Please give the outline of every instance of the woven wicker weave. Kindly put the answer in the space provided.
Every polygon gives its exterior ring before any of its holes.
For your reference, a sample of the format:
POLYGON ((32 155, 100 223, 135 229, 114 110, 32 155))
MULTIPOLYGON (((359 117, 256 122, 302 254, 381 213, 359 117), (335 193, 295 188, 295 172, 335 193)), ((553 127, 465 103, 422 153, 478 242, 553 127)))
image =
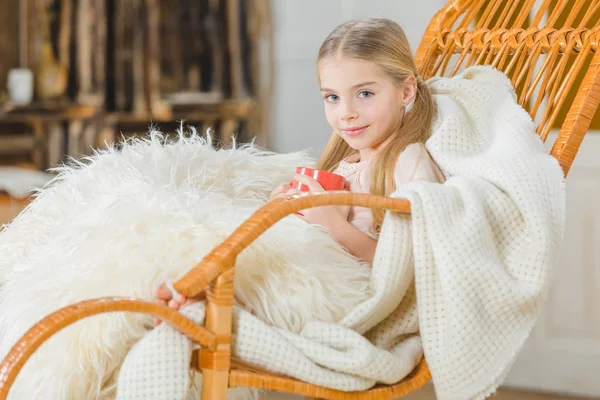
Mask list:
MULTIPOLYGON (((536 120, 538 132, 544 141, 554 126, 560 125, 560 130, 551 151, 567 174, 600 101, 600 56, 597 52, 600 0, 544 0, 539 8, 534 8, 536 0, 451 0, 430 22, 415 57, 423 80, 433 76, 451 76, 471 65, 492 65, 505 72, 516 87, 520 102, 536 120), (561 112, 567 112, 564 121, 560 121, 561 112)), ((144 312, 163 318, 203 345, 203 349, 193 359, 193 368, 201 369, 203 374, 203 399, 225 399, 227 387, 247 386, 328 399, 391 399, 400 397, 424 385, 431 377, 425 360, 403 381, 391 386, 378 386, 368 391, 347 393, 320 387, 277 375, 231 360, 230 350, 234 268, 237 255, 261 234, 280 219, 301 209, 330 204, 349 204, 387 209, 409 214, 410 208, 408 201, 360 194, 325 193, 301 198, 274 201, 259 210, 176 284, 176 289, 187 296, 194 296, 209 285, 206 324, 200 327, 168 308, 136 300, 112 298, 87 301, 63 309, 47 317, 36 325, 19 341, 0 365, 0 399, 5 399, 9 389, 20 369, 33 352, 49 337, 66 326, 85 317, 103 312, 124 311, 144 312)))

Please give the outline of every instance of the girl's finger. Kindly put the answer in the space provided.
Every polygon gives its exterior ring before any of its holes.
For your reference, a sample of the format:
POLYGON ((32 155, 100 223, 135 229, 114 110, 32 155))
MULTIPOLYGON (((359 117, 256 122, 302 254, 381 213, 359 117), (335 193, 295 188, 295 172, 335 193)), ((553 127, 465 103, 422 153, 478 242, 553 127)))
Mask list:
POLYGON ((324 192, 325 190, 315 179, 309 176, 305 175, 295 175, 294 178, 295 180, 308 186, 310 192, 324 192))
POLYGON ((163 300, 155 300, 154 302, 159 305, 164 306, 168 306, 168 302, 163 300))
POLYGON ((291 188, 285 192, 285 196, 291 196, 303 193, 298 190, 293 188, 291 188))
POLYGON ((172 294, 171 292, 163 282, 158 288, 155 296, 157 300, 160 300, 167 301, 172 299, 172 294))
POLYGON ((176 301, 174 300, 170 300, 168 304, 168 307, 174 309, 174 310, 178 310, 180 308, 180 304, 176 301))

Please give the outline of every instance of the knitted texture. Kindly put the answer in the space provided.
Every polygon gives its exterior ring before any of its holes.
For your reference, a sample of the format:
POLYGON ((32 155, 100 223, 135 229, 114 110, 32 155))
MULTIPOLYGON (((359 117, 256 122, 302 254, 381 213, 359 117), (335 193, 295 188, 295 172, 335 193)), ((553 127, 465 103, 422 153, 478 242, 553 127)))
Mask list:
MULTIPOLYGON (((298 333, 272 327, 245 311, 234 308, 234 355, 249 363, 312 383, 346 391, 368 389, 378 382, 394 383, 405 377, 419 361, 424 348, 439 400, 480 400, 493 393, 503 379, 532 328, 548 289, 552 270, 563 237, 565 205, 563 174, 556 160, 545 152, 529 116, 518 104, 509 80, 500 72, 488 67, 473 67, 452 78, 432 78, 428 83, 437 105, 437 116, 433 135, 427 144, 428 149, 448 178, 444 185, 416 181, 400 187, 392 196, 409 198, 412 208, 412 218, 388 212, 384 221, 374 261, 370 285, 372 295, 354 308, 337 324, 307 321, 298 333)), ((172 362, 172 368, 187 368, 162 351, 166 343, 156 343, 149 335, 140 342, 151 342, 148 351, 160 351, 167 363, 172 362)), ((129 379, 121 379, 119 385, 135 385, 129 379)), ((169 374, 161 378, 170 386, 169 374)), ((128 360, 123 367, 122 374, 127 373, 128 360)), ((134 351, 128 358, 138 357, 134 351)))
POLYGON ((427 144, 429 151, 449 178, 444 185, 434 185, 424 182, 407 184, 393 195, 411 200, 416 286, 420 331, 425 352, 439 400, 483 399, 492 394, 505 377, 533 326, 548 290, 554 266, 563 240, 565 221, 565 194, 563 173, 557 161, 546 153, 528 113, 519 106, 509 78, 491 67, 472 67, 452 79, 434 78, 428 82, 438 109, 433 135, 427 144))
MULTIPOLYGON (((118 378, 116 400, 198 400, 201 395, 202 374, 189 369, 192 350, 196 347, 190 339, 180 333, 167 323, 163 323, 145 336, 143 340, 137 342, 130 351, 123 364, 118 378)), ((203 324, 205 312, 205 302, 198 302, 182 309, 180 313, 199 324, 203 324)), ((233 388, 228 390, 228 400, 254 400, 258 398, 261 392, 257 389, 251 388, 233 388)))
MULTIPOLYGON (((141 400, 152 400, 177 399, 198 398, 198 390, 191 383, 189 369, 193 344, 188 338, 180 334, 171 326, 167 323, 163 323, 160 327, 151 331, 131 349, 121 368, 118 382, 116 399, 141 400)), ((204 322, 204 302, 192 307, 187 307, 180 312, 200 325, 204 322)))

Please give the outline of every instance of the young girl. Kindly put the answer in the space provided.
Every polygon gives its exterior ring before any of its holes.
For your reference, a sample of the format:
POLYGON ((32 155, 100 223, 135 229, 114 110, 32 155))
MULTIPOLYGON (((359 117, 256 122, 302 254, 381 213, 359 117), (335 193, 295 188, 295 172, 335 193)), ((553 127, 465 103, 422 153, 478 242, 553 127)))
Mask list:
MULTIPOLYGON (((429 89, 418 75, 409 44, 401 27, 393 21, 385 19, 368 19, 347 22, 335 28, 320 47, 317 65, 320 88, 324 101, 326 119, 333 129, 333 133, 316 167, 342 175, 347 179, 349 191, 384 196, 390 196, 398 186, 410 181, 421 180, 440 182, 445 178, 425 148, 424 142, 430 137, 435 108, 429 89)), ((334 239, 354 255, 369 263, 373 261, 378 236, 385 211, 358 207, 327 206, 302 210, 302 218, 311 223, 321 225, 330 232, 334 239)), ((190 301, 181 295, 173 299, 167 287, 161 286, 157 293, 157 301, 176 309, 190 301)), ((271 192, 270 200, 296 194, 296 190, 284 183, 271 192)), ((308 176, 296 175, 295 179, 307 185, 312 193, 324 190, 320 184, 308 176)))

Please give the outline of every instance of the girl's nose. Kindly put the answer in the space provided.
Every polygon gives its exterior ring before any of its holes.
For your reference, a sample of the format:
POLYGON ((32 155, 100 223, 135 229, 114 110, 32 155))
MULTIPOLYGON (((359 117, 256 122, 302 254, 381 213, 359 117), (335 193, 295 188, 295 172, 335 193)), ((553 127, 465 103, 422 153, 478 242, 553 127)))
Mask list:
POLYGON ((342 120, 346 121, 355 119, 358 117, 358 113, 352 102, 344 102, 342 105, 341 115, 340 115, 342 120))

